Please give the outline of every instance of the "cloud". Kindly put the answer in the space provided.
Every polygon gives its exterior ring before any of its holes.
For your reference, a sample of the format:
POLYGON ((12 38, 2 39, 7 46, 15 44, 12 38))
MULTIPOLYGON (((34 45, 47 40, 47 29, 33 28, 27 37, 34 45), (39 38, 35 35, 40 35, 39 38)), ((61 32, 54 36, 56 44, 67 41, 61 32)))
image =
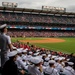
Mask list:
POLYGON ((75 12, 75 5, 74 5, 67 7, 67 11, 70 12, 75 12))

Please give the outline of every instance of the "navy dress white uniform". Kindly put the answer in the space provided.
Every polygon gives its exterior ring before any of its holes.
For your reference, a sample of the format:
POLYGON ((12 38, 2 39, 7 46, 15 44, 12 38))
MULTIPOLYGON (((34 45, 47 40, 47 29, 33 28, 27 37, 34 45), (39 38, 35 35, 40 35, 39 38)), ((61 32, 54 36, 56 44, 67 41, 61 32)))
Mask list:
MULTIPOLYGON (((26 67, 23 61, 21 56, 23 55, 19 56, 21 55, 17 55, 17 58, 15 63, 17 64, 19 70, 20 69, 26 69, 26 67)), ((17 49, 18 53, 21 54, 22 52, 22 50, 21 49, 17 49)))
POLYGON ((11 51, 13 52, 9 52, 8 55, 10 59, 8 61, 7 60, 3 66, 2 73, 2 75, 18 75, 19 73, 19 71, 16 64, 15 63, 17 51, 11 51), (15 60, 14 61, 14 59, 15 59, 15 60))
MULTIPOLYGON (((45 75, 59 75, 58 71, 53 67, 55 66, 51 67, 50 65, 48 67, 44 69, 44 71, 45 75)), ((54 64, 53 65, 55 64, 55 61, 53 60, 51 60, 50 59, 49 64, 54 64)))
POLYGON ((7 31, 6 24, 2 25, 0 27, 1 34, 0 35, 0 44, 1 56, 1 66, 3 66, 5 62, 6 62, 8 58, 7 59, 7 54, 10 43, 11 45, 11 40, 9 36, 6 35, 7 31))
POLYGON ((44 63, 43 64, 45 67, 49 66, 49 62, 50 58, 48 57, 46 57, 44 63))
POLYGON ((54 59, 58 61, 55 63, 55 69, 57 69, 58 73, 64 72, 63 71, 63 67, 61 63, 58 62, 60 62, 60 58, 56 58, 54 59))
POLYGON ((71 62, 69 62, 68 61, 68 66, 64 68, 63 74, 68 75, 75 75, 75 73, 74 69, 70 66, 69 65, 73 65, 75 63, 71 62))
MULTIPOLYGON (((30 65, 28 66, 28 71, 30 73, 30 75, 45 75, 43 74, 43 69, 41 68, 41 70, 40 70, 40 63, 41 63, 41 60, 38 58, 36 57, 31 58, 31 61, 33 63, 33 65, 30 65), (39 64, 39 66, 35 66, 39 64)), ((42 67, 42 66, 41 67, 42 67)))

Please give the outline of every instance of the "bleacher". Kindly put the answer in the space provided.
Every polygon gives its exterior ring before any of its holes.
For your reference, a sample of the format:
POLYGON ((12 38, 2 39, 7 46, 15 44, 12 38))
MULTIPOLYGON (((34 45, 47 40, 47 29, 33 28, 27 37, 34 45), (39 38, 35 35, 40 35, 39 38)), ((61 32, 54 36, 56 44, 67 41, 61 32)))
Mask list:
POLYGON ((20 8, 14 8, 4 7, 0 7, 0 25, 4 23, 6 23, 8 26, 8 30, 9 30, 8 34, 13 37, 15 36, 20 37, 24 36, 29 37, 33 36, 36 37, 34 36, 39 37, 37 36, 44 37, 51 37, 55 36, 53 37, 58 36, 56 37, 63 36, 74 37, 75 35, 75 13, 67 12, 62 12, 64 13, 60 12, 50 12, 43 10, 32 9, 20 8), (19 33, 21 35, 18 35, 18 31, 19 33), (33 32, 34 30, 34 34, 33 32), (40 33, 42 34, 39 34, 40 33))

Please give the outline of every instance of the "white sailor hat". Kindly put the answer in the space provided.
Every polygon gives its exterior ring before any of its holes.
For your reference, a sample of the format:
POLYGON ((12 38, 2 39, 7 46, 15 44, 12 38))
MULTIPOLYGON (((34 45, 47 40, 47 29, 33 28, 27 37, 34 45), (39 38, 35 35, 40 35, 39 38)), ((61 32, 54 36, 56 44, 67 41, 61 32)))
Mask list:
POLYGON ((63 61, 62 57, 59 57, 60 62, 62 59, 63 61))
POLYGON ((16 55, 17 53, 17 51, 12 51, 8 53, 8 57, 12 57, 16 55))
POLYGON ((16 47, 12 46, 13 49, 18 49, 16 47))
POLYGON ((29 48, 24 49, 27 51, 28 49, 29 48))
POLYGON ((69 59, 68 57, 67 61, 71 60, 69 59))
POLYGON ((23 50, 23 48, 18 48, 21 50, 23 50))
POLYGON ((51 59, 48 57, 46 57, 45 60, 48 61, 51 59))
POLYGON ((39 53, 34 53, 35 57, 36 56, 40 53, 38 52, 39 53))
POLYGON ((49 63, 55 64, 55 61, 54 60, 50 60, 49 63))
POLYGON ((51 57, 51 54, 48 54, 48 57, 51 57))
POLYGON ((46 54, 42 54, 42 56, 46 56, 46 54))
POLYGON ((57 57, 58 56, 54 56, 53 54, 52 59, 53 59, 57 57))
POLYGON ((26 57, 25 56, 21 59, 26 60, 26 57))
POLYGON ((59 57, 59 59, 60 61, 65 59, 65 57, 59 57))
POLYGON ((34 53, 30 51, 29 54, 30 54, 34 53))
POLYGON ((8 25, 6 24, 4 24, 0 26, 0 29, 2 29, 8 25))
POLYGON ((67 62, 69 66, 70 64, 71 66, 75 64, 72 62, 67 62))
POLYGON ((32 63, 35 64, 40 64, 38 63, 43 62, 37 57, 33 57, 31 60, 32 63))
POLYGON ((62 57, 62 60, 66 59, 64 58, 66 57, 62 57))
POLYGON ((58 58, 53 59, 56 61, 60 59, 58 58))
POLYGON ((41 50, 37 49, 36 52, 39 52, 41 50))
POLYGON ((26 50, 22 50, 23 53, 24 51, 24 53, 28 51, 26 50))
POLYGON ((23 50, 19 48, 18 50, 17 48, 17 51, 18 53, 22 53, 23 50))

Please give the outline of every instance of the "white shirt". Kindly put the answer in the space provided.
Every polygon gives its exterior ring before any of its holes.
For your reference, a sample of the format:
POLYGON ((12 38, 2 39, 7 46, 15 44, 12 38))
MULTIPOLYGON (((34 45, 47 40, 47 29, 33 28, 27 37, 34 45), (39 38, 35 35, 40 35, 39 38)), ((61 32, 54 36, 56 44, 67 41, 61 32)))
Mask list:
POLYGON ((19 69, 26 69, 25 63, 23 62, 21 57, 19 56, 18 55, 16 62, 17 65, 19 69))
POLYGON ((68 75, 75 75, 75 72, 73 68, 69 66, 68 66, 64 68, 63 74, 68 75))
POLYGON ((11 44, 11 40, 10 36, 9 36, 4 33, 2 34, 7 38, 8 42, 8 44, 11 44))
POLYGON ((49 66, 44 70, 44 73, 51 75, 59 75, 58 71, 55 69, 49 66))
POLYGON ((26 55, 26 60, 30 61, 32 57, 32 55, 26 55))
MULTIPOLYGON (((11 40, 10 36, 9 36, 4 33, 3 34, 7 39, 8 44, 11 44, 11 40)), ((9 51, 10 53, 10 49, 8 49, 6 55, 5 56, 7 60, 9 59, 8 54, 9 51)), ((7 44, 7 46, 8 46, 8 45, 7 44)))
POLYGON ((28 72, 32 75, 44 75, 43 72, 40 72, 39 68, 34 65, 29 65, 28 68, 28 72))
POLYGON ((55 63, 55 70, 56 68, 59 74, 61 71, 63 71, 63 66, 61 64, 57 63, 55 63))
POLYGON ((47 62, 45 61, 43 65, 46 67, 49 66, 49 62, 47 62))

